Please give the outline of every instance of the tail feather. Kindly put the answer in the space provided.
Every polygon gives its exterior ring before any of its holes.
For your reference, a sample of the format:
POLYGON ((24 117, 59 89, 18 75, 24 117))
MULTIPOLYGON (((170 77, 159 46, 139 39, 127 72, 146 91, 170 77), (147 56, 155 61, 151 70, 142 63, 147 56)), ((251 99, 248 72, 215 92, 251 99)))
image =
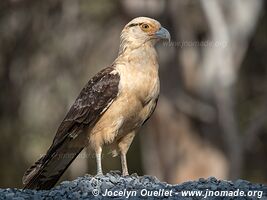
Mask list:
POLYGON ((34 163, 31 167, 27 169, 23 176, 22 181, 22 182, 24 185, 29 183, 30 179, 32 179, 32 177, 38 173, 39 170, 40 172, 41 167, 43 162, 42 162, 45 156, 42 156, 39 160, 34 163))
POLYGON ((76 140, 68 140, 70 141, 65 141, 59 145, 53 146, 48 151, 46 155, 42 157, 33 165, 26 171, 22 179, 24 185, 25 183, 24 189, 46 190, 50 189, 54 186, 65 171, 72 162, 82 150, 85 147, 81 146, 73 145, 76 140))

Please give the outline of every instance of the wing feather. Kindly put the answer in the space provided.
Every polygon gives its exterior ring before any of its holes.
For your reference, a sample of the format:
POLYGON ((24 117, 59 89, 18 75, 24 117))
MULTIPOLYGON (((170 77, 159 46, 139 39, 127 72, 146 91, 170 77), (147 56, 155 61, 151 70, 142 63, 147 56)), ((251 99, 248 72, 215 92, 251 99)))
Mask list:
POLYGON ((23 183, 26 184, 25 188, 49 188, 53 186, 64 172, 68 166, 84 147, 82 143, 80 148, 73 149, 68 146, 70 144, 79 137, 85 128, 88 127, 93 126, 100 118, 119 94, 119 85, 120 77, 114 67, 108 67, 101 71, 88 82, 82 90, 57 130, 55 137, 51 146, 47 152, 46 155, 41 158, 31 167, 26 171, 23 177, 23 183), (67 153, 73 155, 70 159, 62 159, 61 153, 67 153))
POLYGON ((63 139, 72 132, 72 129, 76 129, 77 124, 79 127, 82 123, 85 126, 92 126, 101 116, 103 110, 106 110, 113 100, 117 97, 119 90, 119 84, 120 78, 118 73, 114 73, 115 69, 112 67, 108 67, 101 71, 95 76, 90 80, 82 90, 72 106, 64 119, 58 129, 56 135, 54 139, 53 144, 55 144, 63 139))

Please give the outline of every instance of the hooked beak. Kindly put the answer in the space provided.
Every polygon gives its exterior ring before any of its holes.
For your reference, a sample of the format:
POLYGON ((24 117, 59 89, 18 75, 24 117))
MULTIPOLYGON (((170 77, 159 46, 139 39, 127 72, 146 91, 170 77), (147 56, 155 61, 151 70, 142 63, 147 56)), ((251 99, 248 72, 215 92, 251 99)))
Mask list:
POLYGON ((163 27, 161 27, 155 34, 156 37, 160 39, 165 39, 169 41, 170 43, 171 38, 170 34, 167 29, 166 29, 163 27))

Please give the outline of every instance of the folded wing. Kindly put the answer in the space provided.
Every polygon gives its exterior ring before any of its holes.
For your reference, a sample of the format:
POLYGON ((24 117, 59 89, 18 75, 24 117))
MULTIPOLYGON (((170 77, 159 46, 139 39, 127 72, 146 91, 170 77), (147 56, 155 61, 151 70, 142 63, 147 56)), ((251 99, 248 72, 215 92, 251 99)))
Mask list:
POLYGON ((46 154, 42 157, 32 166, 26 171, 23 177, 23 183, 27 189, 49 189, 54 186, 63 173, 86 145, 87 143, 87 139, 84 130, 89 127, 93 127, 95 123, 99 120, 103 113, 107 110, 119 93, 119 83, 120 79, 119 75, 113 67, 108 67, 101 71, 88 82, 77 98, 59 127, 52 144, 46 154))

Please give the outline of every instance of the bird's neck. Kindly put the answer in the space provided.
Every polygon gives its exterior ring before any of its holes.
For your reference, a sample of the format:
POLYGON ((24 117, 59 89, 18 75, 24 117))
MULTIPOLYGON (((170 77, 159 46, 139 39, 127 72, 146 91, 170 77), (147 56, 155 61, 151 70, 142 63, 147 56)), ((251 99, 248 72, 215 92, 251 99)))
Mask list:
POLYGON ((121 47, 119 53, 118 57, 115 62, 118 63, 124 63, 126 62, 131 64, 136 67, 144 68, 146 66, 153 66, 157 68, 158 68, 157 55, 154 45, 152 42, 148 42, 137 46, 133 45, 125 46, 121 47))

